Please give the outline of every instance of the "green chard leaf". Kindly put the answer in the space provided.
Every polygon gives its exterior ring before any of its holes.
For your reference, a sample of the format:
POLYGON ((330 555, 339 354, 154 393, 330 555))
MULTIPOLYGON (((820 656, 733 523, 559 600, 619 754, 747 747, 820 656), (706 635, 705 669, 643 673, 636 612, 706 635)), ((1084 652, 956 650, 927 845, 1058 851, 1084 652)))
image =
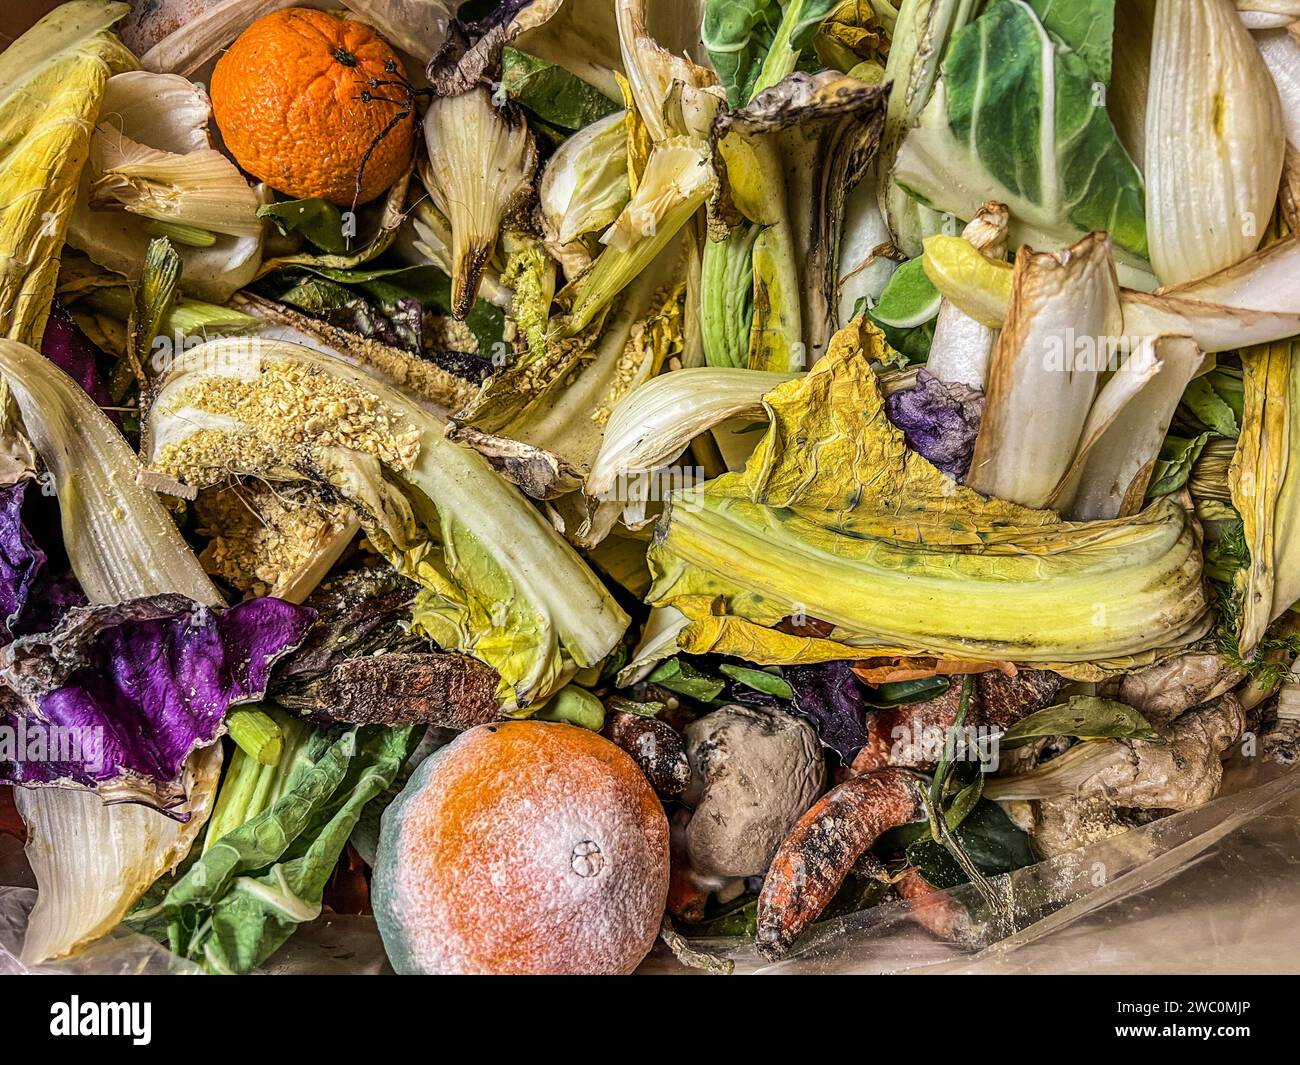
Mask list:
POLYGON ((1068 47, 1085 63, 1095 79, 1103 85, 1109 85, 1112 68, 1112 44, 1115 20, 1115 0, 1028 0, 1046 29, 1068 47))
POLYGON ((906 137, 896 162, 895 181, 924 204, 968 221, 988 199, 1009 205, 1016 239, 1037 243, 1067 243, 1087 232, 1105 229, 1132 260, 1147 256, 1144 185, 1140 173, 1121 144, 1105 108, 1105 84, 1097 75, 1099 39, 1076 37, 1082 19, 1041 2, 1049 17, 1060 15, 1058 30, 1078 39, 1084 53, 1059 46, 1024 0, 992 0, 980 17, 955 34, 944 62, 943 76, 916 126, 906 137))

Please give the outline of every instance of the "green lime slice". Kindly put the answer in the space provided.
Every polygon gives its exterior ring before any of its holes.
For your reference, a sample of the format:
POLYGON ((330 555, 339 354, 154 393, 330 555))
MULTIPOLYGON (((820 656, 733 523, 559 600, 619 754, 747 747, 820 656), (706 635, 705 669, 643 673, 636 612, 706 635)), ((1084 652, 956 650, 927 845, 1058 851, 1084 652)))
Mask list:
POLYGON ((918 257, 901 265, 893 274, 872 314, 875 319, 895 328, 908 329, 923 325, 937 316, 942 296, 925 273, 923 257, 918 257))

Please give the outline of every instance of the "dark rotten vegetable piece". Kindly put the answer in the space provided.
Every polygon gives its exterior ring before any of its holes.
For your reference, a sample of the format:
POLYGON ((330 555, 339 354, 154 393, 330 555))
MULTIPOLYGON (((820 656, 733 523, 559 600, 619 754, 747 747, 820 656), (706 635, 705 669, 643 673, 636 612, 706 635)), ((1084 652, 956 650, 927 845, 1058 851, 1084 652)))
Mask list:
POLYGON ((691 769, 682 737, 667 723, 656 719, 619 711, 612 711, 607 715, 602 734, 630 755, 642 770, 655 790, 662 795, 674 796, 683 792, 691 780, 691 769))
POLYGON ((335 720, 358 723, 399 724, 430 724, 462 730, 492 721, 499 715, 494 693, 499 679, 495 671, 467 655, 429 653, 425 654, 389 654, 347 660, 337 665, 316 689, 323 707, 335 720))
POLYGON ((815 921, 864 852, 888 829, 919 819, 923 808, 923 779, 910 771, 892 768, 849 779, 830 791, 801 817, 776 853, 759 898, 756 948, 765 958, 776 961, 785 955, 799 935, 815 921))

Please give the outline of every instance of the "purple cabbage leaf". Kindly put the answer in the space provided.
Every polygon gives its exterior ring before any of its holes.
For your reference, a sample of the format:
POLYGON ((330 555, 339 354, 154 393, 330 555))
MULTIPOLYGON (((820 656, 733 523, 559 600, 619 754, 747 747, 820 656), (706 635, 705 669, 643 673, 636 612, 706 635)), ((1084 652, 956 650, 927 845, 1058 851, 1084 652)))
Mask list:
POLYGON ((22 521, 22 507, 29 481, 21 481, 0 487, 0 642, 6 643, 13 638, 15 625, 27 606, 34 587, 46 564, 46 556, 35 541, 22 521))
POLYGON ((0 681, 6 686, 0 711, 0 781, 27 786, 92 786, 106 802, 140 801, 166 812, 184 802, 187 789, 184 771, 187 756, 221 737, 228 708, 263 697, 274 661, 301 644, 314 620, 314 610, 271 598, 249 600, 225 610, 213 610, 177 594, 144 597, 115 605, 73 608, 52 633, 20 637, 0 652, 0 681))
POLYGON ((863 686, 852 672, 851 663, 844 661, 832 661, 813 665, 783 667, 781 674, 792 690, 794 712, 810 721, 824 746, 836 752, 846 766, 868 742, 863 686))
MULTIPOLYGON (((112 407, 113 402, 100 370, 101 353, 98 348, 84 333, 69 313, 62 306, 55 304, 47 321, 41 344, 41 353, 71 377, 101 409, 112 407)), ((118 419, 115 411, 107 410, 108 415, 116 424, 118 419)))
POLYGON ((923 368, 918 371, 915 386, 889 395, 886 400, 886 413, 891 423, 903 432, 907 445, 954 479, 962 481, 968 473, 981 420, 984 402, 982 393, 964 384, 944 382, 923 368))

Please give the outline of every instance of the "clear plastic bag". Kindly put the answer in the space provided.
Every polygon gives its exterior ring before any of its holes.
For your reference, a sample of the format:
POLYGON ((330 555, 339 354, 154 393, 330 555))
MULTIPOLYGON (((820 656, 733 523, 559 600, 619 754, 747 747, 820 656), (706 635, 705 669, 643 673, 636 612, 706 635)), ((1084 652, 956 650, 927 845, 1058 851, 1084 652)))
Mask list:
MULTIPOLYGON (((732 959, 739 973, 930 973, 963 974, 1300 972, 1300 767, 1285 768, 1256 759, 1227 766, 1222 793, 1209 803, 992 880, 1006 912, 997 914, 970 884, 945 893, 947 904, 959 904, 971 920, 962 942, 945 942, 924 929, 916 917, 917 901, 894 901, 815 927, 781 963, 767 964, 748 945, 730 941, 694 941, 694 945, 732 959)), ((644 965, 650 971, 672 971, 680 966, 660 949, 644 965)))

